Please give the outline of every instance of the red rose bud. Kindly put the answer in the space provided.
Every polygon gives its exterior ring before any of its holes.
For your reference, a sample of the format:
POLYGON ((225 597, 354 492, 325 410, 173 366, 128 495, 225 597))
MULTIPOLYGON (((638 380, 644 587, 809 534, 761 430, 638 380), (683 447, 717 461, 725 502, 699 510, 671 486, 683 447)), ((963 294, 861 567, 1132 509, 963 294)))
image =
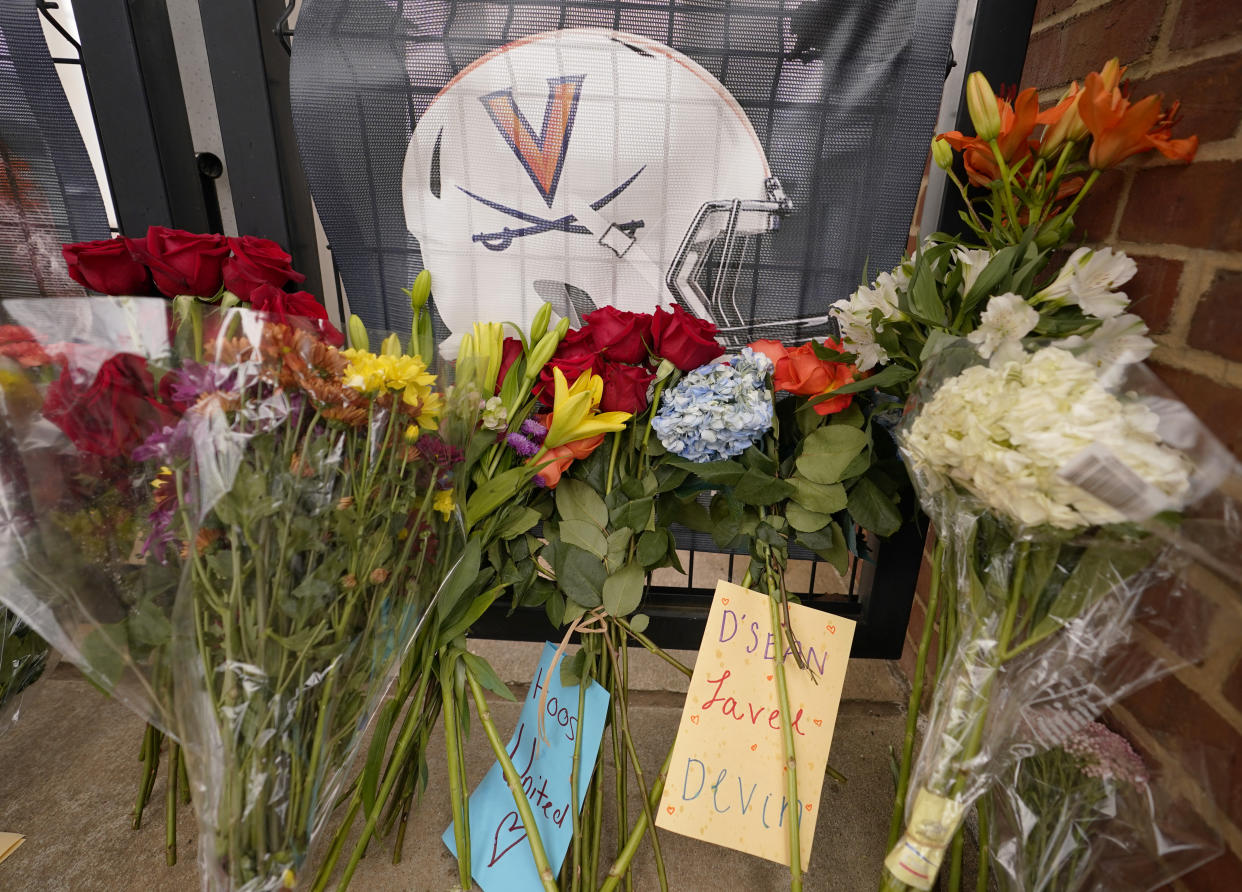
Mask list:
POLYGON ((244 300, 249 300, 251 292, 260 285, 267 284, 281 288, 289 282, 299 283, 305 280, 305 276, 293 270, 291 264, 292 257, 273 241, 253 236, 227 239, 233 255, 224 261, 222 271, 224 288, 244 300))
POLYGON ((145 240, 129 239, 127 244, 133 257, 148 267, 160 292, 169 297, 188 295, 207 298, 215 296, 221 289, 223 264, 229 253, 228 241, 220 234, 197 234, 161 227, 152 226, 145 240))
POLYGON ((107 457, 126 457, 149 436, 166 426, 177 424, 178 414, 156 400, 154 381, 144 359, 138 355, 121 353, 112 357, 103 364, 89 385, 83 387, 77 382, 83 370, 67 365, 58 380, 49 386, 43 409, 44 416, 58 426, 80 451, 107 457))
POLYGON ((594 342, 605 358, 624 363, 640 363, 648 358, 652 318, 649 314, 641 314, 619 310, 612 306, 606 306, 587 314, 584 318, 594 342))
POLYGON ((600 410, 605 412, 616 411, 638 414, 646 409, 649 403, 648 390, 656 375, 641 366, 609 362, 604 364, 602 375, 604 382, 600 410))
POLYGON ((540 370, 539 378, 532 391, 537 398, 547 406, 553 405, 554 383, 553 369, 559 367, 571 386, 583 372, 589 370, 599 375, 602 367, 602 360, 589 329, 570 330, 561 341, 555 353, 546 365, 540 370))
POLYGON ((72 279, 90 290, 114 296, 138 296, 151 294, 150 276, 146 268, 132 257, 126 240, 122 238, 111 238, 103 240, 63 245, 61 250, 72 279))
POLYGON ((498 373, 495 393, 499 394, 508 371, 523 352, 522 341, 516 338, 509 337, 503 340, 501 361, 498 373))
POLYGON ((681 371, 689 371, 721 356, 725 351, 715 340, 717 329, 713 324, 688 313, 675 304, 670 312, 658 307, 653 316, 651 329, 654 353, 670 361, 681 371))
POLYGON ((317 333, 328 343, 337 347, 344 346, 344 336, 329 322, 326 310, 311 294, 304 292, 287 293, 271 285, 264 284, 256 287, 251 293, 251 308, 268 316, 272 321, 297 327, 309 328, 317 333), (308 320, 304 324, 300 319, 308 320))

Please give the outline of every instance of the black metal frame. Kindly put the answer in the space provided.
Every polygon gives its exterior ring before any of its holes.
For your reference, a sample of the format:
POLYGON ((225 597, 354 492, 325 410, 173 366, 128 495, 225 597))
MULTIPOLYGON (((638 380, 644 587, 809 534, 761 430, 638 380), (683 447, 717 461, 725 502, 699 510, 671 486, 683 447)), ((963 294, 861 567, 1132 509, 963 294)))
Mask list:
POLYGON ((320 296, 323 292, 320 264, 310 196, 298 155, 289 100, 289 57, 275 26, 287 12, 283 0, 198 0, 223 143, 230 192, 239 233, 255 234, 278 241, 291 252, 295 268, 308 277, 302 288, 320 296))
POLYGON ((142 236, 150 225, 167 225, 198 232, 208 230, 210 222, 190 133, 186 107, 165 0, 92 0, 75 5, 74 11, 81 42, 81 58, 120 231, 129 236, 142 236))

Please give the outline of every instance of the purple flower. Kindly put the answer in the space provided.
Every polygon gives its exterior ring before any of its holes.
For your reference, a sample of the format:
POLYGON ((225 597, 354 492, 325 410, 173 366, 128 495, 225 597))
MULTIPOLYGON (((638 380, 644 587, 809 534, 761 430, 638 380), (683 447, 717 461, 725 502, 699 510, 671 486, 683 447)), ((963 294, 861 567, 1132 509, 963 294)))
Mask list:
POLYGON ((181 367, 168 373, 168 392, 174 402, 183 405, 193 404, 204 393, 235 390, 236 384, 236 368, 210 364, 204 364, 187 360, 181 367))
POLYGON ((540 448, 538 444, 519 433, 511 433, 506 436, 506 442, 517 454, 520 458, 529 458, 537 454, 540 448))
POLYGON ((132 452, 131 459, 141 462, 152 460, 166 462, 172 459, 188 459, 192 450, 192 440, 184 420, 175 426, 166 426, 152 434, 132 452))
POLYGON ((546 437, 547 433, 547 427, 532 419, 528 419, 521 424, 521 434, 533 442, 541 445, 546 437))
POLYGON ((421 435, 415 444, 419 453, 439 469, 443 471, 450 469, 464 460, 464 456, 461 450, 456 447, 446 443, 437 436, 429 434, 421 435))
POLYGON ((1141 758, 1133 749, 1128 741, 1099 722, 1092 722, 1084 727, 1064 744, 1064 750, 1078 757, 1082 762, 1082 770, 1085 775, 1105 780, 1114 779, 1128 783, 1137 788, 1145 786, 1148 781, 1147 770, 1141 758))

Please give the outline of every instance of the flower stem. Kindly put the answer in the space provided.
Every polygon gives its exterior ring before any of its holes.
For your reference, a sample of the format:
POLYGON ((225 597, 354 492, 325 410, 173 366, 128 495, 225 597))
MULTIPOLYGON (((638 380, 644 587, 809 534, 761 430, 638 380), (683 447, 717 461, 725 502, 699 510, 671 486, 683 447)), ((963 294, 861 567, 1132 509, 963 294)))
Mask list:
MULTIPOLYGON (((585 816, 580 814, 578 806, 579 800, 579 777, 581 761, 581 752, 582 734, 576 734, 574 742, 570 776, 571 788, 572 857, 570 879, 570 889, 574 892, 579 892, 582 880, 582 821, 585 816)), ((579 679, 578 688, 578 708, 577 712, 580 728, 585 709, 585 694, 588 681, 585 676, 579 679)))
POLYGON ((461 764, 459 738, 461 731, 461 723, 458 713, 454 679, 459 656, 455 655, 443 660, 440 677, 442 697, 447 765, 450 788, 450 801, 456 847, 460 883, 463 889, 470 889, 471 882, 470 830, 468 812, 468 801, 461 783, 465 767, 461 764))
POLYGON ((886 849, 891 850, 899 839, 904 821, 918 717, 921 706, 928 658, 930 654, 932 633, 938 611, 944 544, 942 539, 938 538, 933 553, 927 606, 924 623, 916 658, 908 707, 906 724, 894 806, 886 849))
POLYGON ((613 864, 598 892, 615 892, 622 876, 627 872, 649 826, 654 827, 648 817, 658 807, 671 763, 673 748, 671 746, 652 787, 648 801, 648 807, 636 821, 626 841, 621 854, 613 864))
POLYGON ((527 840, 544 892, 557 892, 556 882, 536 826, 533 813, 523 788, 521 779, 508 754, 493 721, 482 690, 477 680, 467 666, 466 676, 479 718, 492 749, 500 765, 514 799, 527 836, 527 840))
POLYGON ((682 663, 657 645, 650 639, 633 628, 628 621, 620 617, 611 617, 625 632, 634 638, 650 652, 676 669, 689 678, 693 676, 693 670, 682 663))
POLYGON ((170 866, 175 865, 177 860, 177 817, 179 766, 181 757, 179 744, 173 742, 170 747, 166 797, 166 863, 170 866))
POLYGON ((788 823, 788 834, 790 853, 790 892, 802 892, 802 873, 800 847, 800 830, 801 808, 798 798, 795 749, 792 726, 789 721, 790 709, 784 662, 784 631, 776 598, 769 595, 770 619, 776 639, 776 658, 773 662, 778 692, 778 701, 782 716, 782 739, 786 768, 786 794, 791 812, 795 817, 788 823))

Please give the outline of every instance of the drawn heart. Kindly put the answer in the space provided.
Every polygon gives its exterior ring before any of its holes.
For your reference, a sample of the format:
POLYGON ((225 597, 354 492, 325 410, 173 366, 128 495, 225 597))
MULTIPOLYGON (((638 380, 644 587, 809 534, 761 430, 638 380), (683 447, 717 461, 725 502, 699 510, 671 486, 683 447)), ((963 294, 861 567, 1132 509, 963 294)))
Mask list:
POLYGON ((690 723, 697 725, 699 722, 699 714, 695 714, 690 716, 690 723))
POLYGON ((808 802, 805 806, 806 811, 810 812, 812 809, 812 804, 808 802))
POLYGON ((675 813, 675 807, 673 806, 668 806, 666 809, 667 813, 671 815, 675 813))
POLYGON ((724 605, 728 605, 730 603, 730 599, 726 597, 722 597, 720 602, 724 605))
POLYGON ((831 634, 835 634, 835 626, 832 624, 826 624, 826 630, 831 634))
POLYGON ((820 719, 815 719, 814 718, 813 723, 818 727, 822 726, 824 720, 820 719))
POLYGON ((752 744, 751 749, 752 751, 756 751, 757 749, 757 744, 752 744))
POLYGON ((773 679, 773 675, 767 675, 766 678, 768 681, 772 681, 773 679))
POLYGON ((489 868, 493 866, 511 849, 527 838, 527 834, 521 823, 518 812, 514 811, 509 813, 503 818, 495 831, 491 856, 488 864, 489 868), (520 831, 520 835, 517 836, 502 849, 498 850, 501 833, 511 834, 520 831), (509 826, 504 826, 507 819, 509 826))

